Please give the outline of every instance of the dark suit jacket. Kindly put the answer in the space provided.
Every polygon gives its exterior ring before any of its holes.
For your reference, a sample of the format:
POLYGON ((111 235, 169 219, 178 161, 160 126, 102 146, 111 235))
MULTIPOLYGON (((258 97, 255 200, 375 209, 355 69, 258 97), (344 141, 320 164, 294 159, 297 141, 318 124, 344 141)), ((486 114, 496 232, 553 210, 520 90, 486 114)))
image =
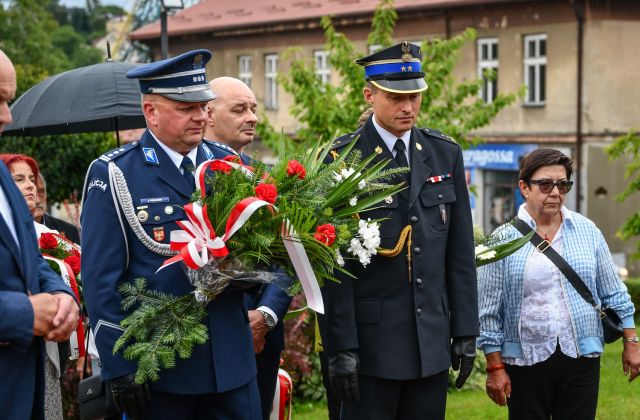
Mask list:
POLYGON ((41 337, 34 338, 33 333, 34 313, 27 295, 45 292, 60 292, 72 294, 71 290, 66 286, 61 277, 51 270, 47 262, 43 259, 39 250, 32 215, 4 163, 0 163, 0 187, 6 196, 12 211, 13 221, 19 243, 18 247, 5 220, 8 215, 3 214, 0 221, 0 379, 0 418, 22 420, 31 417, 44 418, 44 372, 43 368, 44 356, 44 343, 41 337))
POLYGON ((51 229, 56 230, 62 234, 68 239, 76 244, 80 244, 80 236, 78 228, 74 225, 61 219, 52 216, 47 213, 46 212, 43 216, 42 224, 51 229))
MULTIPOLYGON (((364 219, 385 219, 380 223, 381 248, 394 248, 401 232, 408 223, 412 226, 412 271, 409 275, 406 244, 396 257, 373 256, 370 264, 365 269, 356 261, 347 262, 345 268, 354 275, 355 280, 340 274, 341 283, 329 282, 324 284, 325 316, 320 320, 324 349, 328 354, 344 350, 357 350, 360 360, 360 373, 376 377, 403 380, 426 377, 447 369, 450 365, 450 337, 478 335, 477 291, 471 214, 461 148, 440 132, 413 127, 410 142, 411 188, 379 203, 378 209, 359 215, 364 219), (428 177, 451 174, 448 178, 436 183, 427 182, 428 177), (440 208, 446 212, 444 219, 440 208)), ((333 147, 337 151, 354 140, 363 156, 378 154, 373 163, 383 159, 391 159, 390 167, 398 167, 369 117, 358 136, 354 132, 336 140, 333 147)))
MULTIPOLYGON (((114 204, 108 164, 114 163, 123 173, 137 213, 146 234, 157 241, 168 245, 171 231, 179 229, 176 221, 186 219, 182 206, 191 200, 193 189, 148 130, 139 141, 121 147, 102 156, 90 166, 85 189, 83 210, 81 215, 83 252, 82 267, 85 300, 103 367, 103 377, 108 380, 136 371, 135 362, 124 359, 121 353, 113 354, 111 349, 123 331, 119 324, 127 315, 122 309, 118 287, 123 283, 142 277, 146 279, 148 288, 180 296, 192 293, 194 289, 187 278, 181 264, 175 264, 155 273, 167 257, 150 250, 139 240, 123 216, 119 205, 114 204)), ((187 394, 222 392, 238 388, 253 380, 256 374, 255 360, 244 291, 222 293, 207 305, 208 316, 206 321, 211 338, 203 345, 195 346, 189 359, 177 358, 175 367, 161 371, 159 380, 150 384, 154 391, 187 394)), ((198 147, 197 164, 214 157, 214 153, 206 142, 198 147)))

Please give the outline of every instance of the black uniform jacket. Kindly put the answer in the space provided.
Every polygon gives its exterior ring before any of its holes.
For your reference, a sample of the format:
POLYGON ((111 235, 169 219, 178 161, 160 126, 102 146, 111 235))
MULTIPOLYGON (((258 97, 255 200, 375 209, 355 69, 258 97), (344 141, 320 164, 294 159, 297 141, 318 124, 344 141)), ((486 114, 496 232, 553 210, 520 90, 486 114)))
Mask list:
MULTIPOLYGON (((477 336, 479 332, 472 218, 461 149, 451 138, 434 130, 413 127, 410 144, 411 188, 379 203, 380 208, 361 214, 361 218, 381 219, 381 248, 394 248, 405 225, 412 225, 411 244, 412 270, 409 274, 406 243, 399 255, 393 257, 373 256, 370 264, 365 269, 357 260, 347 261, 346 267, 356 278, 338 276, 342 283, 328 282, 322 287, 326 313, 320 320, 324 349, 328 354, 344 350, 356 350, 360 360, 360 374, 382 378, 404 380, 430 376, 450 367, 450 337, 477 336), (443 175, 442 181, 431 178, 443 175)), ((370 118, 358 132, 345 135, 334 142, 332 148, 337 152, 353 141, 363 155, 378 154, 378 159, 391 159, 390 167, 397 167, 391 153, 378 134, 370 118)))

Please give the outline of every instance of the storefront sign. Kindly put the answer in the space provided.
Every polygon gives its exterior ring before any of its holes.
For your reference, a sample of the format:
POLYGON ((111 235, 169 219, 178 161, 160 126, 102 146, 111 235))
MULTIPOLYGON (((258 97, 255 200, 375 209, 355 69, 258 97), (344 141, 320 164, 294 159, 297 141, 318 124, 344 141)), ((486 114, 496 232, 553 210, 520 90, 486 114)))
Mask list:
POLYGON ((463 151, 465 168, 472 168, 502 170, 518 170, 521 158, 528 153, 538 148, 536 144, 482 144, 463 151))

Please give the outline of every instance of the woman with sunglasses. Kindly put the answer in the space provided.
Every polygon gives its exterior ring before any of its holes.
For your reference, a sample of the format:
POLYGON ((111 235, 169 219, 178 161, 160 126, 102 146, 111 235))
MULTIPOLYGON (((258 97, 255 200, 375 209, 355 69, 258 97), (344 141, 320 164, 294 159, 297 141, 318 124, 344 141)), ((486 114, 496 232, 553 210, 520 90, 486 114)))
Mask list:
MULTIPOLYGON (((479 269, 479 284, 480 336, 477 342, 487 360, 487 394, 498 405, 508 405, 510 419, 595 419, 599 382, 599 357, 605 348, 599 313, 582 298, 552 261, 529 242, 517 252, 502 260, 479 269)), ((633 321, 634 307, 625 286, 619 278, 608 247, 599 229, 589 219, 564 207, 566 195, 571 189, 572 159, 556 150, 541 147, 522 159, 519 176, 519 188, 525 202, 518 210, 518 216, 566 260, 587 286, 600 306, 613 308, 622 320, 624 329, 622 364, 624 373, 631 381, 640 375, 640 347, 633 321)), ((509 240, 522 235, 515 227, 508 227, 504 239, 509 240)))

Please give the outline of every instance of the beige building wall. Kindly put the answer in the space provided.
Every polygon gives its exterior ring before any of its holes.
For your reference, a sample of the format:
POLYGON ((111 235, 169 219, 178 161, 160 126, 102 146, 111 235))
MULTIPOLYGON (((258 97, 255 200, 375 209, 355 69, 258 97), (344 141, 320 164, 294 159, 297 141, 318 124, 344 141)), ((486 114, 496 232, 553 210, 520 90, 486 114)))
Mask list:
POLYGON ((584 74, 584 113, 583 121, 585 133, 591 134, 627 132, 632 127, 640 128, 640 55, 637 50, 640 46, 640 21, 608 20, 591 22, 585 31, 584 54, 585 69, 584 74))

